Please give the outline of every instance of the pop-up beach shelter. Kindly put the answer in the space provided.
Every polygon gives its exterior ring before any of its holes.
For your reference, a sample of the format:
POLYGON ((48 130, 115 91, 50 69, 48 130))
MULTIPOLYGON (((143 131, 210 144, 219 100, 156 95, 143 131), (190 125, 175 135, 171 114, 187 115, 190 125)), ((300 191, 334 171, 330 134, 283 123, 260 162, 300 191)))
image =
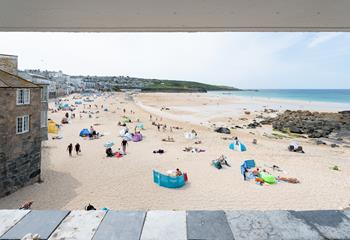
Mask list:
POLYGON ((53 120, 49 120, 48 123, 48 133, 50 133, 57 134, 59 129, 58 129, 57 125, 53 120))
POLYGON ((195 133, 189 132, 185 132, 184 135, 185 138, 188 139, 195 139, 197 137, 195 133))
POLYGON ((69 104, 65 103, 66 104, 61 104, 59 105, 59 109, 68 110, 70 108, 69 104))
POLYGON ((143 138, 141 133, 137 133, 132 136, 132 140, 133 142, 137 142, 142 141, 142 137, 143 138))
POLYGON ((232 142, 229 146, 230 149, 232 150, 236 150, 242 152, 246 151, 247 150, 246 146, 242 143, 241 142, 235 143, 237 142, 232 142))
POLYGON ((136 127, 142 130, 144 130, 144 124, 142 123, 138 123, 136 127))
POLYGON ((241 166, 241 172, 243 176, 244 174, 246 169, 250 169, 255 167, 256 165, 254 160, 245 160, 241 166))
POLYGON ((88 129, 86 128, 85 128, 81 130, 79 136, 82 137, 89 136, 90 133, 88 129))

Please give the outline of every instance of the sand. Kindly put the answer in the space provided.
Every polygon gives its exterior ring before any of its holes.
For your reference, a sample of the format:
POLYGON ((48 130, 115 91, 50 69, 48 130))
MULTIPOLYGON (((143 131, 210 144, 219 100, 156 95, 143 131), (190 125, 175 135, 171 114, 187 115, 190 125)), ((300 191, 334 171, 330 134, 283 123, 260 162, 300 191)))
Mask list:
MULTIPOLYGON (((60 140, 52 140, 50 133, 49 140, 43 143, 42 158, 42 175, 43 183, 25 187, 10 195, 0 199, 0 209, 19 207, 24 201, 34 200, 33 209, 83 209, 89 202, 98 208, 106 207, 111 209, 136 210, 161 209, 161 210, 218 209, 232 210, 237 209, 291 209, 295 210, 318 209, 340 209, 348 206, 350 202, 350 149, 342 147, 317 146, 311 139, 297 139, 305 150, 305 154, 289 152, 286 147, 293 139, 272 139, 262 135, 272 133, 271 126, 254 129, 234 129, 230 135, 215 133, 212 128, 213 124, 230 126, 247 124, 267 104, 271 105, 271 101, 261 101, 238 98, 218 97, 207 94, 140 94, 130 101, 125 98, 123 92, 110 97, 99 97, 91 105, 97 104, 99 108, 92 107, 92 111, 101 111, 90 119, 86 113, 81 120, 78 113, 84 109, 82 104, 75 112, 77 117, 62 127, 59 134, 64 138, 60 140), (244 181, 240 171, 240 166, 245 159, 254 159, 258 166, 264 167, 276 164, 284 170, 283 174, 267 169, 276 175, 299 178, 300 184, 281 183, 273 185, 258 186, 252 181, 244 181), (124 107, 133 123, 127 125, 132 131, 138 118, 146 127, 142 132, 145 137, 141 142, 128 142, 127 155, 121 158, 106 158, 103 144, 108 141, 116 142, 115 150, 119 147, 121 140, 118 132, 123 128, 116 125, 121 119, 124 107), (163 172, 177 167, 188 173, 189 181, 182 189, 167 189, 153 183, 152 170, 156 169, 163 172), (102 138, 95 140, 85 140, 79 136, 80 130, 97 123, 95 129, 106 134, 102 138), (248 152, 231 151, 228 147, 230 141, 221 138, 236 136, 247 145, 248 152), (226 155, 232 167, 219 170, 211 166, 210 162, 222 154, 226 155), (177 126, 183 128, 178 130, 159 132, 149 119, 150 112, 158 122, 171 126, 177 126), (68 144, 80 142, 82 154, 69 157, 66 149, 68 144), (202 144, 195 145, 193 140, 184 139, 184 133, 193 129, 197 131, 202 144), (191 146, 206 149, 204 153, 183 152, 182 148, 191 146), (174 143, 161 142, 161 139, 169 136, 175 139, 174 143), (151 152, 160 148, 165 149, 165 153, 161 155, 151 152), (332 165, 340 166, 341 171, 329 170, 332 165), (106 112, 99 107, 102 103, 110 111, 106 112), (252 145, 253 137, 257 139, 258 145, 252 145), (243 114, 248 110, 252 111, 250 115, 243 114), (161 111, 161 106, 171 109, 161 111), (249 120, 238 120, 243 117, 249 120), (136 113, 130 114, 131 109, 136 113)), ((59 122, 65 113, 61 111, 56 113, 50 113, 49 117, 59 122)), ((274 100, 273 103, 282 107, 287 105, 282 101, 274 100)), ((309 103, 298 102, 305 110, 309 103)), ((70 103, 74 103, 73 95, 68 97, 70 103)), ((288 101, 292 106, 294 101, 288 101)))

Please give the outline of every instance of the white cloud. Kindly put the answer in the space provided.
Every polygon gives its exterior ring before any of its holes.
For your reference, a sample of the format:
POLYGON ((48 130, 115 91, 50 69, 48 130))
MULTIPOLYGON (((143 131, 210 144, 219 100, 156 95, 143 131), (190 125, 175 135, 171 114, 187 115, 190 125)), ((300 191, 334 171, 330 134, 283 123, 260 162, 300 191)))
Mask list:
MULTIPOLYGON (((319 48, 315 51, 305 51, 305 43, 315 34, 307 33, 8 33, 2 32, 0 36, 0 53, 19 55, 19 69, 35 68, 33 69, 61 70, 67 74, 100 75, 125 75, 138 77, 195 81, 233 86, 241 88, 289 88, 300 87, 318 84, 320 78, 328 79, 322 75, 323 71, 337 71, 334 67, 341 66, 343 62, 334 62, 341 57, 333 57, 332 63, 328 54, 339 51, 345 58, 350 50, 342 49, 348 41, 333 47, 319 48)), ((319 33, 314 39, 323 39, 319 33)), ((313 45, 326 41, 317 40, 313 45)))
POLYGON ((337 37, 343 33, 337 32, 328 32, 326 33, 320 33, 316 34, 316 35, 311 41, 308 45, 309 48, 312 48, 318 46, 318 45, 326 42, 337 37))

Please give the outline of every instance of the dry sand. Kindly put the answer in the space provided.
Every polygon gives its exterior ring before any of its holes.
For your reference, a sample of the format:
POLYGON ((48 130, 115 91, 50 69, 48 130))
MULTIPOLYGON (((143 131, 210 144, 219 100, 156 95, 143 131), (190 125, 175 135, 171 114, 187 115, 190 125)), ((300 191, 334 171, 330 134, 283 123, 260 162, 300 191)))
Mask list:
MULTIPOLYGON (((103 105, 108 108, 108 112, 93 107, 92 111, 101 111, 90 119, 86 113, 81 120, 78 113, 84 109, 81 104, 75 112, 77 117, 62 127, 59 135, 64 136, 62 140, 49 140, 43 143, 42 160, 42 175, 43 183, 28 186, 0 200, 0 208, 16 208, 25 201, 34 200, 33 209, 82 209, 86 204, 90 203, 99 208, 106 207, 112 209, 173 209, 177 210, 196 209, 293 209, 297 210, 310 209, 338 209, 347 207, 350 202, 350 149, 316 145, 307 139, 298 139, 305 150, 305 154, 288 152, 287 147, 291 139, 271 139, 263 136, 264 133, 271 134, 271 126, 255 129, 241 129, 232 131, 231 136, 236 136, 247 145, 248 152, 231 151, 228 147, 230 141, 221 139, 230 135, 216 133, 209 127, 213 124, 230 126, 245 124, 249 122, 240 120, 244 106, 251 107, 255 100, 248 101, 236 98, 210 96, 206 94, 141 94, 135 97, 135 102, 126 100, 123 93, 118 93, 111 98, 99 97, 92 104, 103 105), (271 171, 276 175, 299 178, 300 184, 281 183, 269 186, 258 186, 252 181, 244 181, 240 171, 240 166, 245 159, 255 159, 258 166, 277 165, 287 172, 283 174, 271 171), (145 137, 140 143, 129 142, 126 156, 119 158, 106 158, 103 144, 108 141, 116 142, 115 150, 121 142, 119 135, 121 128, 116 123, 121 120, 124 107, 134 123, 127 125, 132 131, 138 118, 147 128, 142 132, 145 137), (188 173, 189 181, 182 189, 166 189, 153 183, 152 169, 163 171, 178 168, 188 173), (97 123, 102 125, 95 126, 96 131, 105 133, 105 137, 95 140, 85 140, 79 136, 80 130, 97 123), (171 126, 179 126, 181 130, 158 132, 149 119, 150 112, 161 123, 171 126), (209 162, 222 154, 226 155, 232 167, 219 170, 211 166, 209 162), (69 157, 66 150, 68 143, 78 143, 82 146, 82 153, 78 156, 69 157), (193 140, 184 139, 184 133, 193 129, 197 131, 202 144, 196 146, 193 140), (203 153, 190 153, 181 151, 186 146, 198 147, 207 150, 203 153), (153 154, 152 151, 161 148, 167 152, 163 155, 153 154), (169 135, 175 139, 174 143, 161 142, 169 135), (332 165, 340 165, 341 171, 329 170, 332 165), (258 145, 251 144, 253 138, 258 139, 258 145), (161 107, 169 107, 170 110, 159 111, 161 107), (131 108, 136 114, 130 114, 131 108)), ((59 122, 65 113, 61 111, 57 113, 50 113, 49 117, 59 122)), ((247 119, 251 119, 258 113, 256 108, 247 119)), ((267 103, 259 101, 260 107, 267 103)), ((75 102, 70 95, 70 104, 75 102)))

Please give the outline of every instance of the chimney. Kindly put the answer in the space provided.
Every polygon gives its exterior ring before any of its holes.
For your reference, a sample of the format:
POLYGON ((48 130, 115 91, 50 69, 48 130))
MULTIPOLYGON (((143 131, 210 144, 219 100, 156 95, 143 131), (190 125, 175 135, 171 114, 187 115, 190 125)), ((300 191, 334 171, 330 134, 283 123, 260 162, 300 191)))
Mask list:
POLYGON ((18 61, 18 57, 13 55, 10 55, 0 54, 0 70, 2 70, 12 74, 17 75, 18 61))

